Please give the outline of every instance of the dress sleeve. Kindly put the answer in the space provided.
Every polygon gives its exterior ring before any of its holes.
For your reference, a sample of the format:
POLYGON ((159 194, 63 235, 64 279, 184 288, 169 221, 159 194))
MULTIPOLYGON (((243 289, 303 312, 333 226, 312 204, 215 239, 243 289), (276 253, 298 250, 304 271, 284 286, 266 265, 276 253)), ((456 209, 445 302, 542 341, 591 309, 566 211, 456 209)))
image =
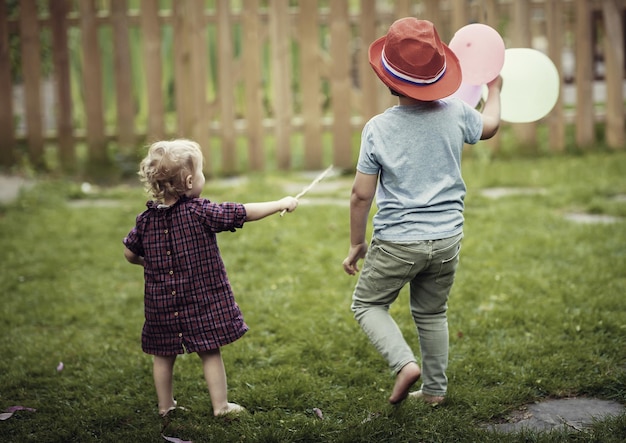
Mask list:
POLYGON ((123 240, 123 244, 132 252, 137 255, 143 257, 145 254, 142 241, 141 230, 140 228, 143 224, 145 218, 144 214, 140 214, 136 219, 136 224, 133 228, 123 240))
POLYGON ((214 203, 206 199, 194 199, 189 206, 192 213, 199 221, 200 223, 213 232, 231 231, 233 232, 238 228, 242 228, 246 218, 246 211, 244 205, 240 203, 227 202, 221 203, 214 203))

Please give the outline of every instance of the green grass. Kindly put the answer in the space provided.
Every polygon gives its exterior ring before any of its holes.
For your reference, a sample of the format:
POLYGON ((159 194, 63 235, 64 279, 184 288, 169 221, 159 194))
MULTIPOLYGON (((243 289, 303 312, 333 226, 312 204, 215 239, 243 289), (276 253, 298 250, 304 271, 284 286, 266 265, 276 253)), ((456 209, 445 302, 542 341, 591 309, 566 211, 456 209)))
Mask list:
MULTIPOLYGON (((353 319, 348 305, 355 279, 344 274, 340 266, 348 247, 348 205, 301 205, 295 213, 251 223, 238 232, 219 234, 220 246, 237 299, 251 329, 245 337, 222 350, 229 378, 230 399, 244 405, 250 413, 234 421, 213 418, 199 360, 194 354, 180 357, 175 372, 176 398, 188 411, 176 411, 164 434, 196 442, 439 442, 462 441, 620 442, 626 440, 626 415, 600 421, 584 431, 526 432, 513 437, 484 431, 480 424, 500 421, 524 404, 546 398, 589 396, 626 402, 626 222, 593 225, 568 222, 562 214, 577 211, 626 217, 626 203, 617 197, 626 195, 626 153, 602 153, 577 156, 492 161, 473 155, 463 168, 469 190, 466 202, 466 233, 460 266, 450 302, 449 404, 435 409, 409 401, 395 408, 385 402, 394 380, 353 319), (491 200, 479 194, 481 189, 496 186, 534 188, 543 193, 491 200), (324 420, 317 418, 312 408, 322 409, 324 420)), ((36 412, 23 411, 0 423, 0 440, 10 442, 163 442, 151 374, 151 359, 140 350, 143 287, 141 269, 124 262, 121 242, 146 200, 139 186, 118 186, 82 196, 79 186, 44 180, 13 203, 0 207, 0 245, 2 252, 2 285, 0 361, 0 411, 15 404, 35 408, 36 412), (65 370, 55 371, 62 360, 65 370)), ((309 177, 254 174, 237 187, 209 181, 204 195, 218 201, 249 201, 279 198, 290 179, 305 186, 309 177)), ((411 343, 418 349, 405 289, 392 311, 411 343)), ((347 200, 351 177, 329 179, 346 185, 323 196, 347 200)))

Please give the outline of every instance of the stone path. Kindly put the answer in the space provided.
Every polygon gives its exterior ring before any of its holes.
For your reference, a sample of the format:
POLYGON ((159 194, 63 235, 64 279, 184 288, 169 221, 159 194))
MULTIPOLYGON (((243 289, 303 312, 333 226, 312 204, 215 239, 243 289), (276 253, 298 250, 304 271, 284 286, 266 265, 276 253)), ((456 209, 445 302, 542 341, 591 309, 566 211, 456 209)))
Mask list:
POLYGON ((594 420, 606 419, 611 416, 619 416, 625 412, 624 406, 617 402, 588 398, 568 398, 566 399, 551 399, 529 405, 509 415, 505 422, 496 424, 485 424, 485 428, 495 431, 507 433, 515 433, 525 429, 537 431, 547 431, 555 429, 568 429, 574 431, 580 431, 593 424, 594 420))

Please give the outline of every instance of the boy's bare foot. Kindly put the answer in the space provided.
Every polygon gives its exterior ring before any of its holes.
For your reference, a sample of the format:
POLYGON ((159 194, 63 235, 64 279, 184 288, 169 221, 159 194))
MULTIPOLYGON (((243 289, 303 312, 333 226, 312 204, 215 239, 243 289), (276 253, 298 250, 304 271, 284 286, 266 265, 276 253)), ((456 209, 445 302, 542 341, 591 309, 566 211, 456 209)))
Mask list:
POLYGON ((414 362, 410 362, 403 367, 397 375, 394 387, 388 401, 392 404, 396 404, 402 402, 407 396, 411 387, 417 382, 421 375, 420 367, 414 362))
POLYGON ((214 411, 214 416, 219 417, 219 416, 223 416, 231 414, 238 414, 242 412, 245 412, 247 410, 245 408, 235 403, 227 403, 227 405, 223 408, 217 411, 214 411))
POLYGON ((411 392, 407 395, 411 398, 418 399, 428 404, 435 406, 441 404, 445 401, 445 397, 441 396, 434 396, 424 393, 420 390, 411 392))

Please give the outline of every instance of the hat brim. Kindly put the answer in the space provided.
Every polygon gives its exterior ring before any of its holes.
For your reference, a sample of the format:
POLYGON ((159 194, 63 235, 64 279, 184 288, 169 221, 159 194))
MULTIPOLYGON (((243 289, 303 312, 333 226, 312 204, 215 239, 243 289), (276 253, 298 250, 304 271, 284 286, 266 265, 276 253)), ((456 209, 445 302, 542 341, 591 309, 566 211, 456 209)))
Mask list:
POLYGON ((461 84, 462 76, 459 60, 449 47, 442 42, 446 59, 446 70, 443 76, 437 81, 433 83, 425 85, 412 84, 406 81, 399 79, 388 72, 382 65, 382 52, 387 36, 383 36, 372 43, 369 48, 369 62, 375 72, 384 84, 393 90, 402 95, 423 101, 432 101, 448 97, 458 90, 461 84))

